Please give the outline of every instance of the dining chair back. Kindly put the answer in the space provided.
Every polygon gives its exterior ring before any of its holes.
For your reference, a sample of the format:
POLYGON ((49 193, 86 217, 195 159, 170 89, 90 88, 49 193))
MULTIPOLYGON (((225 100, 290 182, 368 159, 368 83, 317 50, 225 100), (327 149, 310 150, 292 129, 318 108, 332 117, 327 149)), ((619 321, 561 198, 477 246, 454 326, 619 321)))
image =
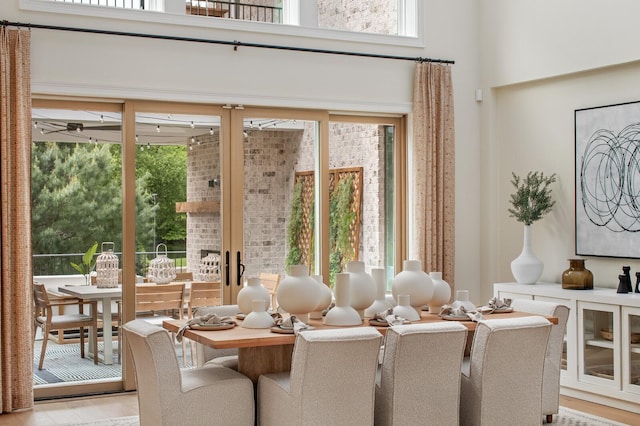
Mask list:
POLYGON ((190 288, 187 306, 187 314, 189 319, 193 318, 193 314, 197 308, 203 307, 220 305, 221 301, 221 297, 220 281, 215 282, 192 282, 190 288))
POLYGON ((467 336, 467 327, 457 322, 444 322, 391 326, 386 333, 383 359, 376 385, 375 410, 375 425, 414 425, 425 423, 443 425, 457 425, 459 417, 460 373, 467 336), (416 395, 420 395, 420 399, 416 401, 416 395))
POLYGON ((125 324, 123 330, 127 344, 131 350, 136 377, 140 422, 140 426, 175 425, 181 424, 190 425, 207 424, 236 425, 254 425, 255 411, 253 384, 250 379, 237 372, 227 368, 215 366, 180 370, 170 334, 164 329, 140 319, 136 319, 125 324))
POLYGON ((259 279, 264 288, 268 290, 271 300, 271 308, 273 312, 277 312, 277 305, 276 292, 281 278, 280 274, 277 274, 261 272, 259 275, 259 279))
POLYGON ((372 327, 300 331, 296 338, 293 352, 290 372, 268 374, 260 376, 258 382, 258 410, 259 424, 263 426, 314 425, 372 425, 374 420, 375 379, 378 362, 378 354, 382 338, 381 334, 372 327))
POLYGON ((38 283, 33 283, 33 298, 35 307, 34 326, 34 338, 37 327, 41 327, 43 332, 43 339, 38 369, 42 370, 48 340, 50 332, 55 330, 61 333, 69 329, 79 329, 80 350, 81 356, 83 359, 85 355, 84 341, 85 337, 85 329, 93 329, 94 335, 92 351, 93 353, 94 364, 98 364, 97 330, 98 332, 97 317, 97 301, 84 301, 77 298, 69 297, 62 298, 54 301, 50 300, 45 285, 38 283), (78 306, 78 313, 68 313, 60 315, 53 314, 53 307, 66 307, 68 306, 78 306), (84 313, 84 305, 90 305, 90 310, 89 314, 84 313))
POLYGON ((544 361, 551 325, 542 315, 515 318, 483 320, 478 323, 475 332, 467 371, 462 371, 461 380, 460 425, 474 425, 493 424, 500 425, 515 424, 523 426, 541 424, 542 384, 544 361))
POLYGON ((546 423, 552 423, 553 419, 553 415, 559 412, 560 379, 562 358, 567 324, 570 310, 567 306, 556 303, 544 301, 519 299, 514 299, 510 305, 517 311, 558 318, 558 323, 552 325, 547 347, 545 358, 543 382, 542 389, 542 415, 546 417, 546 423))
POLYGON ((177 272, 174 281, 178 282, 179 281, 193 281, 193 272, 177 272))

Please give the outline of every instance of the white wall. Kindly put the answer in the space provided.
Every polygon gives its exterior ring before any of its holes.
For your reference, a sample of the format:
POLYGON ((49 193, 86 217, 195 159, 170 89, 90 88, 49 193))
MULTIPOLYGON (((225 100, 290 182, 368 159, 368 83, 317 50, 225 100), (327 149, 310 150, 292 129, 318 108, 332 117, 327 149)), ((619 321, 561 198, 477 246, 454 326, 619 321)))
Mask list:
MULTIPOLYGON (((303 53, 242 47, 235 51, 229 46, 99 35, 32 29, 32 88, 35 95, 69 95, 81 97, 144 99, 293 107, 366 112, 407 113, 411 111, 414 66, 412 62, 303 53)), ((479 108, 474 99, 474 91, 479 84, 477 31, 478 25, 478 3, 465 0, 424 0, 424 19, 425 24, 424 47, 398 46, 383 43, 349 42, 333 39, 320 40, 291 31, 289 35, 264 34, 159 23, 125 21, 107 18, 92 18, 19 10, 19 0, 4 0, 0 6, 0 19, 12 21, 223 40, 228 40, 407 56, 452 59, 455 97, 457 169, 456 216, 456 287, 471 290, 473 300, 478 300, 480 260, 479 220, 480 180, 478 119, 479 108)))
MULTIPOLYGON (((640 53, 637 49, 638 33, 630 30, 640 9, 640 3, 632 1, 569 1, 557 2, 495 1, 482 1, 482 50, 487 61, 483 61, 483 86, 490 89, 482 107, 482 164, 483 198, 482 217, 486 226, 482 235, 483 267, 482 279, 484 292, 490 291, 492 282, 513 281, 509 265, 522 249, 522 225, 508 215, 511 173, 524 174, 530 170, 540 170, 546 174, 557 173, 559 181, 552 186, 556 205, 550 214, 533 225, 533 249, 546 265, 541 281, 560 282, 562 271, 568 268, 568 259, 575 256, 574 196, 575 192, 574 113, 576 109, 640 100, 640 53)), ((640 260, 587 257, 586 267, 594 273, 594 282, 596 286, 617 287, 617 277, 623 265, 630 265, 633 272, 640 270, 640 260)))

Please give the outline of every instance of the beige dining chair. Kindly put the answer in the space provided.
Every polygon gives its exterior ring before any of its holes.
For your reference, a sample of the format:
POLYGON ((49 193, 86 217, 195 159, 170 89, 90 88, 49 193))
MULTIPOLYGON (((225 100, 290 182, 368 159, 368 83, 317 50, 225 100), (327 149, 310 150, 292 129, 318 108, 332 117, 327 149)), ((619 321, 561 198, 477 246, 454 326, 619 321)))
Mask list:
MULTIPOLYGON (((187 315, 188 319, 192 319, 195 311, 199 308, 220 305, 221 301, 221 296, 220 282, 191 282, 187 304, 187 315)), ((196 343, 192 341, 190 342, 192 361, 193 365, 196 365, 196 343)))
POLYGON ((216 366, 186 369, 180 369, 171 336, 165 329, 140 319, 136 319, 125 324, 123 329, 127 345, 131 349, 136 377, 140 422, 140 426, 217 424, 224 425, 254 425, 255 409, 253 383, 246 376, 227 368, 216 366))
POLYGON ((376 385, 375 408, 375 424, 380 426, 429 424, 438 425, 458 425, 459 416, 460 374, 467 336, 467 327, 457 322, 442 322, 391 326, 386 333, 383 359, 376 385), (416 401, 416 395, 420 395, 420 400, 416 401))
POLYGON ((291 371, 261 375, 258 381, 258 418, 260 426, 319 425, 372 425, 374 420, 374 411, 375 381, 379 350, 382 338, 381 334, 372 327, 332 329, 301 331, 296 337, 291 364, 291 371))
POLYGON ((97 317, 97 301, 85 301, 77 298, 67 297, 52 302, 49 298, 45 285, 38 283, 33 283, 33 298, 35 306, 34 327, 34 336, 37 327, 42 327, 43 339, 38 369, 42 370, 49 335, 51 331, 55 331, 62 332, 69 329, 79 329, 80 353, 83 359, 85 355, 84 341, 85 337, 85 329, 93 329, 95 337, 93 340, 93 356, 94 364, 98 364, 97 330, 98 332, 97 317), (78 313, 66 313, 61 315, 57 315, 53 313, 53 307, 78 306, 78 313), (90 305, 90 314, 84 314, 84 305, 90 305))
POLYGON ((460 409, 460 425, 515 425, 524 426, 541 424, 542 384, 544 362, 551 325, 549 321, 540 315, 516 318, 483 320, 478 323, 475 332, 468 364, 464 364, 461 376, 460 409))
POLYGON ((567 306, 552 302, 521 299, 514 299, 511 304, 514 310, 524 312, 551 317, 557 317, 558 323, 552 325, 547 347, 545 358, 543 382, 542 389, 542 413, 547 423, 552 423, 553 419, 553 415, 559 412, 560 379, 562 358, 566 328, 570 310, 567 306))
MULTIPOLYGON (((233 369, 238 370, 238 348, 219 349, 204 345, 199 345, 196 354, 196 360, 193 364, 198 366, 205 365, 218 365, 233 369)), ((195 316, 199 316, 213 313, 221 317, 229 316, 233 317, 240 312, 238 305, 222 305, 218 306, 213 306, 198 308, 194 314, 195 316)))

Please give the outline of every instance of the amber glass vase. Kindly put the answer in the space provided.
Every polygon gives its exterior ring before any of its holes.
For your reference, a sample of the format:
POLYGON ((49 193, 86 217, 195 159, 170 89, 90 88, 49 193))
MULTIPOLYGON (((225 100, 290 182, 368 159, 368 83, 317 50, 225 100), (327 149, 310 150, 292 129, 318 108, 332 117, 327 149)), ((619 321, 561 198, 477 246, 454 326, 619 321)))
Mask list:
POLYGON ((562 289, 576 289, 580 290, 585 289, 593 289, 593 276, 592 272, 585 268, 585 259, 569 259, 570 265, 569 269, 565 270, 562 275, 562 289))

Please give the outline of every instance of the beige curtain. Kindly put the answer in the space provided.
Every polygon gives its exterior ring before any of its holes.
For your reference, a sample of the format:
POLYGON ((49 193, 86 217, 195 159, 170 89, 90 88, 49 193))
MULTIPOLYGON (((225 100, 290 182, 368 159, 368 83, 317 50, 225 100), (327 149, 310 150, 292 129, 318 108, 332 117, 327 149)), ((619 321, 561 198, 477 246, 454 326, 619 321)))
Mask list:
POLYGON ((439 271, 443 273, 443 279, 449 283, 453 291, 454 283, 455 228, 455 150, 453 93, 451 79, 451 69, 449 65, 430 63, 417 63, 415 71, 413 109, 413 137, 414 141, 412 161, 412 169, 414 173, 414 230, 412 244, 414 257, 422 262, 425 271, 439 271))
POLYGON ((0 30, 0 219, 0 378, 0 390, 3 413, 33 407, 32 293, 31 224, 31 113, 30 68, 30 32, 26 30, 15 30, 2 26, 0 30))

